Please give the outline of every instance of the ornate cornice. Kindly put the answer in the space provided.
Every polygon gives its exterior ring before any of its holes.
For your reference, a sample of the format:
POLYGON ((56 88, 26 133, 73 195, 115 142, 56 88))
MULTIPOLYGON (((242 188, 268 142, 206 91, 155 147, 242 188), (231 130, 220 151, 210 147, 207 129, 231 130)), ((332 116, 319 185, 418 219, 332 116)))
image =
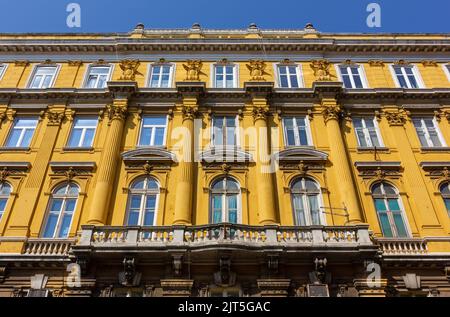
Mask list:
MULTIPOLYGON (((186 38, 179 39, 169 38, 133 38, 126 34, 116 37, 106 35, 96 39, 58 39, 57 35, 52 40, 40 39, 8 39, 0 40, 0 52, 17 54, 17 52, 26 53, 77 53, 81 52, 92 53, 120 53, 157 52, 178 52, 182 51, 203 52, 220 51, 261 52, 261 39, 254 39, 244 38, 236 39, 204 38, 200 41, 186 38)), ((313 52, 378 53, 406 53, 410 52, 421 53, 446 53, 450 51, 450 41, 446 39, 433 40, 429 39, 382 39, 376 38, 356 39, 336 38, 331 35, 323 35, 319 38, 313 38, 293 37, 288 39, 272 38, 268 35, 263 36, 265 50, 269 52, 283 52, 287 51, 306 52, 313 52)), ((302 35, 299 31, 285 33, 302 35)), ((232 32, 229 30, 224 30, 224 34, 232 32)))

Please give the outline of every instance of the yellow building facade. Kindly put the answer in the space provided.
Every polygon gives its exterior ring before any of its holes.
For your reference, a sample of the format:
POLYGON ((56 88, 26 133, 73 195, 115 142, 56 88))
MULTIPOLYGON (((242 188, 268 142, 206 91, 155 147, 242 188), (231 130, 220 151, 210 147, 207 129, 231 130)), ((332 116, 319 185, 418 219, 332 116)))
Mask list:
POLYGON ((372 35, 319 33, 311 24, 300 30, 262 30, 253 24, 244 30, 208 30, 196 25, 186 30, 151 30, 139 25, 128 34, 0 34, 0 296, 449 296, 450 292, 450 45, 447 35, 391 34, 372 35))

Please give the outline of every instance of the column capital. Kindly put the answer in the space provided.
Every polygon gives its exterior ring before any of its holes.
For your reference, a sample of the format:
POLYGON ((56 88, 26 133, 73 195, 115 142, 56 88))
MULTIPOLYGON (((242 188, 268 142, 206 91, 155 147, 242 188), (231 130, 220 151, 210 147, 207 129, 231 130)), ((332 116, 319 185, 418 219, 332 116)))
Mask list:
POLYGON ((65 107, 61 107, 63 108, 49 108, 45 113, 45 115, 48 121, 47 120, 47 125, 50 126, 59 126, 64 118, 65 116, 65 107))
POLYGON ((324 118, 326 124, 329 120, 339 120, 343 113, 341 106, 334 103, 335 104, 331 104, 324 107, 323 112, 322 111, 324 118))
POLYGON ((385 107, 384 109, 383 107, 383 112, 390 126, 403 126, 406 122, 408 118, 409 112, 401 108, 395 107, 385 107))
POLYGON ((107 110, 106 108, 108 119, 109 119, 109 123, 116 119, 121 120, 125 120, 126 116, 127 116, 128 104, 128 99, 114 99, 113 103, 107 106, 107 110))

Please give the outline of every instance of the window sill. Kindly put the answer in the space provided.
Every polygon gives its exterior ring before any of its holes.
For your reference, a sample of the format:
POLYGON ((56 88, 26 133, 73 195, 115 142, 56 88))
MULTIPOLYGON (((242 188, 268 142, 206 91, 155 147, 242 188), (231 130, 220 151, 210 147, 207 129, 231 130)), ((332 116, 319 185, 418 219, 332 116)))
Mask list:
POLYGON ((0 147, 0 152, 30 152, 31 148, 29 147, 0 147))
POLYGON ((168 148, 164 145, 154 145, 156 146, 148 145, 137 145, 136 148, 139 149, 153 148, 154 149, 166 149, 168 148))
POLYGON ((375 150, 375 147, 357 147, 357 151, 360 152, 376 152, 374 151, 381 152, 389 152, 389 148, 385 147, 377 147, 375 150))
POLYGON ((62 150, 62 152, 93 152, 94 150, 94 148, 92 147, 64 147, 62 150))
POLYGON ((316 147, 312 145, 298 145, 300 146, 294 145, 287 145, 286 144, 285 149, 299 149, 304 148, 309 149, 313 149, 316 147))
POLYGON ((450 152, 450 147, 421 147, 420 150, 422 152, 450 152))

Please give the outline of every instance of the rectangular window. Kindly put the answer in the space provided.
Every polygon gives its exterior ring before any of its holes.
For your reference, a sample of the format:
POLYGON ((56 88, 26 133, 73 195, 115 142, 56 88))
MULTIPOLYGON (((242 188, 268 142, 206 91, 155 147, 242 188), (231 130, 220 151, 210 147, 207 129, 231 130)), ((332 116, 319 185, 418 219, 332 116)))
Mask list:
POLYGON ((298 66, 296 65, 278 65, 277 67, 278 79, 278 83, 280 88, 300 88, 301 82, 300 74, 300 70, 298 66))
POLYGON ((167 88, 171 87, 172 75, 172 65, 168 64, 163 64, 159 65, 152 65, 150 71, 149 87, 154 88, 167 88))
POLYGON ((228 116, 222 117, 214 117, 213 122, 212 141, 214 146, 238 146, 238 138, 237 134, 238 132, 237 128, 238 126, 236 117, 228 116))
POLYGON ((215 65, 214 68, 214 87, 217 88, 234 88, 236 87, 235 80, 236 75, 235 72, 236 69, 234 65, 215 65))
POLYGON ((418 136, 422 147, 440 147, 445 146, 445 143, 439 129, 435 118, 430 117, 428 118, 413 118, 413 122, 418 136))
POLYGON ((140 130, 139 146, 163 146, 165 143, 166 133, 167 119, 165 116, 157 117, 153 117, 147 116, 149 117, 143 117, 141 131, 140 130))
POLYGON ((362 66, 356 65, 340 65, 339 67, 339 71, 345 88, 354 89, 362 88, 366 88, 363 72, 362 66))
POLYGON ((92 147, 93 141, 95 135, 98 119, 91 117, 86 117, 84 118, 76 118, 73 125, 70 137, 69 138, 68 146, 73 148, 80 147, 92 147))
POLYGON ((354 125, 355 131, 357 138, 359 147, 382 147, 382 142, 377 123, 375 118, 353 118, 352 120, 354 125))
POLYGON ((87 75, 85 84, 85 88, 99 88, 97 89, 105 88, 110 77, 111 67, 109 66, 90 66, 87 75))
POLYGON ((394 73, 397 80, 398 85, 402 88, 421 88, 419 83, 420 83, 418 76, 417 70, 412 66, 404 66, 394 65, 393 68, 394 73))
POLYGON ((8 147, 29 147, 35 130, 39 119, 33 118, 19 118, 16 119, 8 137, 6 145, 8 147))
POLYGON ((285 140, 285 144, 288 146, 312 146, 312 140, 310 132, 309 121, 307 117, 292 117, 290 118, 284 118, 283 120, 285 140))
POLYGON ((56 66, 37 66, 35 69, 34 73, 30 82, 29 88, 38 89, 43 89, 51 87, 53 84, 54 79, 56 74, 57 68, 56 66))
POLYGON ((5 64, 0 64, 0 80, 2 80, 3 76, 6 71, 7 65, 5 64))

